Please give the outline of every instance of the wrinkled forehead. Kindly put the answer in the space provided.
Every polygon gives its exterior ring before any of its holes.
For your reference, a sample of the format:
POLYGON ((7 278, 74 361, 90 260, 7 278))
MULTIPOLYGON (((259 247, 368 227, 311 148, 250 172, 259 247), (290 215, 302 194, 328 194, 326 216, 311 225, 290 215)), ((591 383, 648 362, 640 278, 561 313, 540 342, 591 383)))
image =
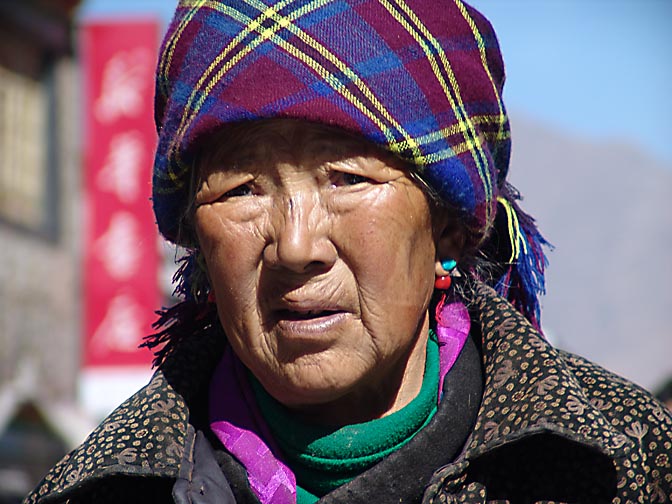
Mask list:
POLYGON ((299 157, 303 159, 310 158, 320 162, 333 161, 357 157, 375 157, 384 159, 387 163, 399 168, 407 169, 406 163, 363 137, 333 126, 298 119, 276 118, 242 122, 226 125, 206 138, 200 147, 199 170, 202 174, 227 166, 265 161, 292 161, 299 157))

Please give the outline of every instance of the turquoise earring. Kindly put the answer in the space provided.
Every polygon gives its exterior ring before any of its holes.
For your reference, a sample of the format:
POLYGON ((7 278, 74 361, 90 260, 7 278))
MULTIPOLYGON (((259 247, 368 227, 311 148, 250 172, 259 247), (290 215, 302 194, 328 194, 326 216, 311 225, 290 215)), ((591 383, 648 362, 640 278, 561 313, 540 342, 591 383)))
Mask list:
POLYGON ((456 267, 457 263, 454 259, 445 259, 441 261, 441 265, 444 270, 449 272, 451 271, 456 267))

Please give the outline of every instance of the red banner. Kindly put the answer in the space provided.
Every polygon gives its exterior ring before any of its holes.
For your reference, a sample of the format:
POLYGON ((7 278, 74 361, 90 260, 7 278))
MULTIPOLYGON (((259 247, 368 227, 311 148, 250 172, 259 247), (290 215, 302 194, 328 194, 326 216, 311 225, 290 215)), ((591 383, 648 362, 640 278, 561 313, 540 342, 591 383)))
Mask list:
POLYGON ((151 359, 151 352, 137 349, 144 335, 149 334, 160 300, 158 277, 159 260, 157 242, 158 237, 150 204, 152 167, 156 138, 152 117, 153 105, 153 81, 158 49, 159 25, 157 21, 121 21, 86 22, 81 31, 81 48, 85 95, 83 104, 85 140, 84 193, 86 220, 84 242, 84 331, 85 339, 83 361, 85 366, 147 366, 151 359))

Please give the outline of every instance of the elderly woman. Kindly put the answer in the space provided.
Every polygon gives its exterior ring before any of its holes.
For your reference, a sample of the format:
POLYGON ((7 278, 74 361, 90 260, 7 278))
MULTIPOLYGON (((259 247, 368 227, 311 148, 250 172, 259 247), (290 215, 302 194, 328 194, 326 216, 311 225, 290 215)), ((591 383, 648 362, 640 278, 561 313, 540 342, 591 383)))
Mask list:
POLYGON ((183 302, 165 311, 147 345, 157 349, 157 372, 149 384, 121 406, 78 448, 58 464, 27 502, 326 503, 498 502, 523 503, 671 502, 672 496, 672 418, 647 392, 578 357, 553 349, 540 334, 538 294, 543 290, 544 241, 506 183, 510 146, 509 124, 501 98, 504 73, 495 33, 482 15, 458 0, 220 1, 183 0, 163 44, 157 72, 156 118, 159 134, 154 180, 154 207, 160 232, 189 251, 178 277, 183 302))

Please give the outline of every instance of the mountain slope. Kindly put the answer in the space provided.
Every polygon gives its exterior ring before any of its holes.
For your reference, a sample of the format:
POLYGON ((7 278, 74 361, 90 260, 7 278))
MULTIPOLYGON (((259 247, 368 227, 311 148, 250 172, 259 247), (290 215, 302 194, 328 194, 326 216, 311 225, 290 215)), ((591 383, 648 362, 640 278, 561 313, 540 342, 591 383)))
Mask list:
POLYGON ((655 388, 672 374, 672 190, 672 167, 651 158, 644 152, 616 141, 591 142, 551 129, 526 118, 512 114, 513 147, 510 180, 524 195, 523 208, 535 216, 544 235, 557 248, 549 254, 550 264, 547 277, 547 295, 543 301, 543 325, 549 336, 558 346, 583 355, 648 388, 655 388))

